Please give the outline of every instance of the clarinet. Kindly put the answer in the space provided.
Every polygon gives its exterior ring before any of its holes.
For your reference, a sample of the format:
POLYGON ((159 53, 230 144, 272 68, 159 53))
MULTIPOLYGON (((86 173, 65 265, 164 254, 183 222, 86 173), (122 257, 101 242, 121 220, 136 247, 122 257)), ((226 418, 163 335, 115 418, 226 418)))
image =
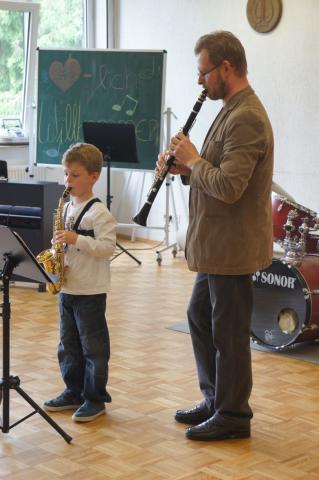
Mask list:
MULTIPOLYGON (((159 173, 155 176, 154 180, 147 197, 145 204, 133 219, 132 218, 133 222, 141 226, 147 226, 147 218, 153 203, 164 181, 167 174, 175 159, 171 154, 166 161, 164 166, 159 173)), ((187 120, 185 124, 181 130, 185 136, 187 135, 193 125, 205 99, 207 95, 207 90, 203 90, 199 96, 194 106, 192 111, 187 120)))

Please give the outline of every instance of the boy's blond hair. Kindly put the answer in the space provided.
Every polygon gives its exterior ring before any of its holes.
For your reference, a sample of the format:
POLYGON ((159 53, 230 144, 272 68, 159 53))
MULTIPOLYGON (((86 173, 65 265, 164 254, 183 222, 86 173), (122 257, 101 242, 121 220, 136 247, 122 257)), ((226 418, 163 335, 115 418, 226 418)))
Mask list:
POLYGON ((70 146, 65 152, 62 158, 62 165, 66 166, 73 163, 77 163, 84 166, 86 170, 90 173, 96 172, 100 173, 103 165, 103 156, 101 152, 98 148, 91 144, 85 143, 77 143, 70 146))

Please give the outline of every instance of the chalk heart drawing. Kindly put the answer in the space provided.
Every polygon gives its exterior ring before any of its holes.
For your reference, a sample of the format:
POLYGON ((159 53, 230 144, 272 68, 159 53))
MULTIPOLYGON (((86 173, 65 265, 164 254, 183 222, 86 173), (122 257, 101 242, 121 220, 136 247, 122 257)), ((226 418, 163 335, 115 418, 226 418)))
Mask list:
POLYGON ((81 70, 79 62, 75 59, 70 58, 63 64, 58 61, 54 61, 50 66, 49 71, 49 75, 51 79, 55 84, 58 88, 64 92, 68 90, 78 79, 80 76, 80 72, 81 70))

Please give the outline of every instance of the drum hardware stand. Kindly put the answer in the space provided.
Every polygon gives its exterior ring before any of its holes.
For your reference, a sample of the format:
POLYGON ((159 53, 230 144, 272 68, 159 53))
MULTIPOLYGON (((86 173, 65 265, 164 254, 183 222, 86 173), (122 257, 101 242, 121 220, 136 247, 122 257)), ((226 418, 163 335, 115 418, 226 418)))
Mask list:
POLYGON ((50 278, 45 276, 48 275, 37 262, 32 253, 17 234, 11 231, 8 227, 0 226, 1 249, 1 253, 4 263, 0 276, 2 283, 1 291, 3 292, 3 296, 2 311, 1 315, 3 323, 3 376, 0 382, 0 399, 3 403, 3 416, 1 428, 3 433, 8 433, 10 429, 37 413, 38 413, 62 436, 67 443, 71 442, 72 438, 58 425, 51 418, 28 394, 20 387, 20 381, 19 377, 10 375, 10 321, 11 309, 9 297, 9 286, 11 277, 15 268, 20 266, 21 263, 29 263, 30 279, 35 280, 41 279, 39 274, 41 273, 42 280, 51 282, 50 278), (34 409, 32 412, 10 425, 9 413, 10 389, 16 390, 34 409), (36 274, 37 279, 33 275, 36 267, 39 271, 36 274), (34 265, 30 262, 34 262, 34 265))
POLYGON ((309 230, 308 223, 309 219, 306 217, 302 219, 302 223, 298 229, 300 236, 299 241, 297 236, 292 238, 291 235, 296 226, 293 225, 293 221, 298 215, 297 210, 290 210, 287 216, 287 221, 283 227, 286 233, 285 240, 282 242, 282 246, 285 250, 284 255, 281 260, 293 266, 300 266, 306 253, 306 238, 308 234, 309 230))
POLYGON ((319 227, 319 216, 315 216, 313 219, 314 223, 312 227, 310 228, 309 229, 309 235, 310 239, 317 239, 317 242, 316 247, 319 252, 319 237, 318 233, 319 227))

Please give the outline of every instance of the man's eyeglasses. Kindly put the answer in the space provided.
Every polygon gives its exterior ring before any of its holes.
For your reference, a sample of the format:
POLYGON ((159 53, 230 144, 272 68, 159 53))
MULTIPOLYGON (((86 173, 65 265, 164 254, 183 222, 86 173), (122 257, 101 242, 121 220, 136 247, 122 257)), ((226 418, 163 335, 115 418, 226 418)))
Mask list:
POLYGON ((219 68, 219 66, 215 66, 213 67, 209 70, 205 72, 203 72, 199 70, 197 74, 199 78, 200 77, 204 77, 208 76, 211 72, 218 68, 219 68))

